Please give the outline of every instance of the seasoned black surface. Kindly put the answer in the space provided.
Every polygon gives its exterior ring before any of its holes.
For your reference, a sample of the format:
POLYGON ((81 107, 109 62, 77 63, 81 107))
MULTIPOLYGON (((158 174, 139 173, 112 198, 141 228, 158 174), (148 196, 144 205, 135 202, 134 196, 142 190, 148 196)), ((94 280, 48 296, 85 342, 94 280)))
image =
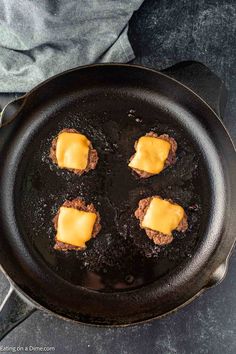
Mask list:
MULTIPOLYGON (((178 125, 178 113, 167 111, 162 107, 142 99, 140 95, 135 96, 127 92, 125 101, 123 95, 99 93, 95 96, 88 92, 83 98, 79 97, 62 107, 54 113, 29 144, 20 167, 15 188, 17 218, 23 233, 49 266, 58 274, 70 282, 90 288, 108 291, 142 286, 162 276, 177 265, 191 257, 198 240, 202 200, 206 198, 206 191, 201 187, 205 181, 204 161, 199 162, 200 154, 186 131, 178 125), (77 197, 83 197, 87 203, 93 203, 100 214, 102 229, 97 237, 89 241, 86 251, 59 252, 53 249, 55 232, 52 220, 58 209, 66 199, 72 200, 77 197), (175 232, 175 239, 171 245, 161 247, 154 244, 139 227, 139 222, 134 216, 139 200, 157 194, 165 198, 170 198, 184 207, 189 219, 189 230, 184 234, 175 232), (166 133, 175 138, 178 143, 177 162, 159 175, 146 179, 139 179, 127 165, 129 158, 134 153, 134 141, 151 130, 159 134, 166 133), (99 153, 99 162, 95 170, 80 176, 59 168, 53 164, 49 157, 49 151, 52 140, 62 128, 74 128, 88 136, 99 153), (20 189, 22 197, 18 199, 20 189)), ((206 224, 201 219, 201 225, 206 224)))

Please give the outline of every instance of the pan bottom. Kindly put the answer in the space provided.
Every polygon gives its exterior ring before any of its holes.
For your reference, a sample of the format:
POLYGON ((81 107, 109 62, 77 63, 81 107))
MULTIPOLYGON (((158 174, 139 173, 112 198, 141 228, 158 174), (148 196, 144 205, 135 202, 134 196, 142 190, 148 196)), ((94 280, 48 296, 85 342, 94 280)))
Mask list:
POLYGON ((204 161, 191 135, 181 124, 181 116, 183 112, 174 107, 166 109, 166 102, 161 96, 154 100, 141 96, 137 93, 127 91, 125 96, 117 92, 105 92, 102 89, 95 94, 88 91, 77 95, 72 102, 63 103, 59 109, 39 110, 32 113, 41 123, 29 141, 24 156, 19 166, 15 194, 21 191, 21 199, 16 199, 16 217, 30 248, 42 257, 48 266, 63 278, 73 284, 96 290, 108 292, 135 288, 143 286, 156 280, 191 258, 203 231, 205 223, 203 215, 207 215, 207 205, 203 205, 203 199, 209 193, 203 185, 206 178, 204 174, 204 161), (96 238, 89 241, 87 249, 82 252, 71 251, 66 253, 53 250, 55 232, 52 220, 61 204, 67 199, 73 199, 77 197, 83 198, 88 203, 92 202, 101 215, 102 230, 96 238), (184 207, 188 217, 189 229, 184 235, 175 231, 173 244, 162 247, 155 245, 140 228, 134 214, 139 200, 153 195, 158 195, 175 201, 184 207), (178 142, 177 159, 176 164, 168 168, 159 175, 146 179, 139 179, 127 166, 128 158, 134 153, 134 140, 152 130, 158 134, 167 133, 178 142), (88 136, 99 155, 99 162, 96 169, 80 177, 67 171, 58 169, 50 160, 49 153, 51 141, 63 128, 74 128, 88 136))

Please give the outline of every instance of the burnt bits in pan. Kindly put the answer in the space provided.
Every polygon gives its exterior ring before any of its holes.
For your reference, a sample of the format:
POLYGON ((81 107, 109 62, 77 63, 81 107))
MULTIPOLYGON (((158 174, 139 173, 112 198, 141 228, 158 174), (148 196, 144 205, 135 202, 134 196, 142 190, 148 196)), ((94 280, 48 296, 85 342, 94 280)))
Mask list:
POLYGON ((22 196, 17 203, 17 216, 22 232, 47 264, 55 273, 70 283, 102 291, 114 291, 142 286, 157 279, 187 260, 193 254, 198 241, 203 233, 205 224, 203 215, 207 215, 207 210, 202 201, 206 199, 202 187, 205 181, 205 161, 201 157, 201 153, 188 132, 177 123, 176 113, 171 113, 144 100, 139 96, 119 96, 119 93, 106 95, 102 92, 95 95, 91 94, 77 98, 49 115, 47 121, 37 132, 37 142, 29 145, 19 170, 22 196), (73 200, 76 196, 94 204, 101 217, 102 231, 87 243, 87 248, 82 251, 59 252, 53 248, 55 244, 55 230, 51 221, 65 200, 73 200), (134 213, 140 200, 154 195, 173 200, 184 208, 188 217, 189 228, 185 233, 173 231, 174 239, 168 246, 159 246, 147 237, 144 230, 140 229, 139 222, 135 217, 134 213), (66 127, 76 129, 89 138, 99 154, 99 162, 94 170, 80 176, 63 169, 57 169, 48 155, 53 138, 66 127), (127 162, 134 152, 134 141, 151 131, 159 135, 164 132, 178 142, 178 151, 175 165, 165 169, 159 174, 149 178, 140 178, 135 172, 135 178, 127 166, 127 162), (131 107, 137 112, 139 119, 134 115, 128 116, 131 107))
POLYGON ((141 178, 147 178, 160 173, 162 170, 175 163, 176 159, 177 142, 171 137, 167 134, 158 135, 153 132, 149 132, 144 136, 140 137, 135 143, 134 148, 135 146, 136 154, 132 155, 129 161, 129 167, 133 169, 141 178))
POLYGON ((74 250, 83 250, 86 248, 86 244, 92 237, 96 237, 101 229, 100 216, 93 204, 86 205, 84 201, 81 198, 77 198, 71 201, 66 200, 63 204, 59 209, 56 215, 53 220, 54 226, 57 233, 55 237, 55 244, 54 249, 61 251, 74 250))
POLYGON ((180 232, 185 232, 188 227, 187 216, 183 208, 179 205, 175 203, 171 200, 167 200, 163 199, 159 196, 155 196, 146 198, 139 201, 139 205, 135 213, 135 217, 139 220, 141 229, 144 229, 148 237, 156 244, 161 246, 169 244, 173 241, 173 236, 172 232, 176 230, 180 232))
POLYGON ((50 150, 50 157, 54 163, 60 167, 68 170, 76 174, 81 175, 86 172, 90 170, 95 169, 98 161, 98 156, 97 152, 93 147, 91 143, 86 136, 80 133, 75 129, 64 129, 60 131, 56 138, 53 139, 52 144, 50 150))

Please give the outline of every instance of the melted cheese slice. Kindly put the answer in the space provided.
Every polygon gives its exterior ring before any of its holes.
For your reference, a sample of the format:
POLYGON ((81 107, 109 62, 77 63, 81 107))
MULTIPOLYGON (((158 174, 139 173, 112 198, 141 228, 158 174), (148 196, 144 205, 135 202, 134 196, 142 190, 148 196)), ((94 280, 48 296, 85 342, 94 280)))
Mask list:
POLYGON ((168 156, 171 147, 170 143, 164 140, 158 138, 145 136, 139 139, 136 148, 136 152, 133 158, 129 163, 129 167, 133 168, 150 173, 157 174, 163 170, 165 162, 168 156))
POLYGON ((59 167, 64 168, 76 169, 81 170, 85 170, 88 162, 88 158, 90 141, 84 135, 77 133, 64 132, 59 135, 57 140, 56 149, 56 156, 59 167))
POLYGON ((177 228, 180 222, 184 216, 184 209, 180 206, 176 204, 173 204, 167 201, 156 197, 152 199, 142 222, 142 227, 151 229, 162 233, 166 235, 171 235, 173 230, 177 228))
POLYGON ((82 211, 73 208, 61 207, 59 213, 57 231, 56 239, 61 242, 82 248, 86 247, 85 243, 91 239, 93 229, 97 216, 95 213, 82 211))

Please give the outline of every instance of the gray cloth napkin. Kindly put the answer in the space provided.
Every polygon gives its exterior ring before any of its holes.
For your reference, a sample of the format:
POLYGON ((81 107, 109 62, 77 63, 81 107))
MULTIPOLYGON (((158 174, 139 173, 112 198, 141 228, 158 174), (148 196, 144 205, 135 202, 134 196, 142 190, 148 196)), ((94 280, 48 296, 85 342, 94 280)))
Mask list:
POLYGON ((77 66, 97 62, 127 62, 133 58, 133 52, 127 36, 128 22, 134 11, 138 9, 143 0, 13 0, 0 0, 0 92, 26 92, 40 82, 55 74, 77 66))

